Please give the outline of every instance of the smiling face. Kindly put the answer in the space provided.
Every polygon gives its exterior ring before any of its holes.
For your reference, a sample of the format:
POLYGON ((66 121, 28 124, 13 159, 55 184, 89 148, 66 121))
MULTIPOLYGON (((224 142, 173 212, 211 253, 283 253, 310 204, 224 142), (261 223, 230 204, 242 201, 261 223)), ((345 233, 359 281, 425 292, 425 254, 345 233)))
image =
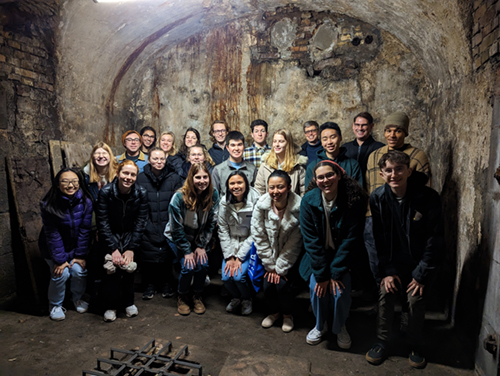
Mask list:
POLYGON ((342 177, 336 173, 332 166, 321 166, 316 169, 315 174, 316 183, 318 187, 324 194, 330 200, 334 198, 337 194, 338 188, 338 184, 342 177))
POLYGON ((287 185, 285 179, 278 177, 271 177, 268 182, 268 192, 271 197, 272 202, 275 206, 280 207, 284 207, 286 204, 288 198, 288 194, 291 188, 291 187, 287 185))
POLYGON ((143 145, 147 148, 151 147, 152 146, 154 141, 155 141, 155 136, 154 132, 150 130, 146 130, 142 135, 143 145))
POLYGON ((164 153, 169 153, 173 146, 173 137, 170 135, 163 135, 160 140, 160 148, 166 152, 164 153))
POLYGON ((261 147, 266 145, 266 141, 267 133, 265 127, 262 125, 255 125, 253 129, 251 134, 253 139, 255 143, 256 144, 261 147))
POLYGON ((202 148, 200 147, 191 147, 189 153, 189 162, 193 164, 194 163, 200 163, 205 161, 205 156, 202 148))
POLYGON ((273 148, 275 153, 279 156, 284 158, 287 142, 284 136, 280 134, 275 134, 273 138, 273 148))
POLYGON ((370 135, 374 125, 370 124, 368 120, 362 117, 357 117, 354 122, 353 125, 353 131, 355 136, 358 141, 362 142, 366 141, 366 140, 370 135))
POLYGON ((149 162, 151 166, 153 173, 161 171, 165 166, 166 161, 166 157, 164 152, 159 150, 155 150, 150 154, 149 158, 149 162))
POLYGON ((125 194, 129 193, 137 178, 138 170, 136 166, 128 165, 124 165, 120 171, 118 177, 118 187, 121 193, 125 194))
POLYGON ((215 123, 212 128, 212 132, 215 139, 218 144, 224 144, 227 133, 227 130, 225 124, 219 123, 215 123))
POLYGON ((59 179, 58 187, 63 195, 68 196, 66 197, 71 197, 78 191, 79 187, 79 180, 77 175, 74 172, 68 171, 63 173, 62 173, 59 179))
POLYGON ((403 197, 406 192, 407 185, 407 181, 412 172, 412 169, 405 165, 400 163, 395 163, 389 160, 385 163, 385 167, 381 170, 380 174, 382 177, 391 188, 392 191, 399 197, 403 197))
POLYGON ((304 129, 304 133, 306 138, 308 142, 312 145, 316 144, 318 141, 318 136, 319 132, 317 127, 314 125, 307 127, 304 129))
POLYGON ((228 181, 229 190, 231 194, 235 197, 238 202, 241 202, 246 189, 246 185, 244 180, 241 176, 237 175, 233 175, 228 181))
POLYGON ((188 131, 186 134, 184 142, 186 147, 190 147, 196 145, 199 141, 195 133, 191 131, 188 131))
POLYGON ((391 127, 386 127, 384 134, 387 141, 388 147, 389 145, 389 150, 395 149, 399 149, 403 147, 406 134, 401 128, 395 126, 391 127))
POLYGON ((230 157, 231 161, 236 162, 240 162, 242 158, 244 149, 244 144, 242 140, 229 140, 228 145, 227 143, 226 147, 230 155, 230 157))
POLYGON ((339 154, 341 141, 342 141, 342 137, 339 135, 335 129, 330 129, 326 128, 321 133, 321 143, 329 158, 335 158, 339 154))
POLYGON ((140 147, 141 149, 141 140, 138 135, 134 133, 130 133, 125 139, 124 147, 126 148, 127 154, 131 156, 136 156, 139 152, 140 147))
POLYGON ((110 156, 108 152, 104 149, 102 148, 97 148, 92 156, 92 157, 94 165, 100 167, 105 167, 109 165, 110 161, 110 156))
POLYGON ((210 182, 208 173, 207 172, 203 170, 199 170, 193 177, 193 184, 198 194, 202 193, 204 191, 208 188, 210 182))

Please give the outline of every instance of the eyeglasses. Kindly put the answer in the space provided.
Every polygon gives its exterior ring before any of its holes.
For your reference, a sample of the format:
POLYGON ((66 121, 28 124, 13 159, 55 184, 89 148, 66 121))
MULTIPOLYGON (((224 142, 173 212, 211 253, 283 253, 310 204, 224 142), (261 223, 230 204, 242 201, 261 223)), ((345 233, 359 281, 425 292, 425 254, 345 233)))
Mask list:
POLYGON ((371 124, 368 123, 364 124, 358 123, 354 123, 354 126, 357 127, 364 128, 362 127, 367 127, 371 124))
POLYGON ((149 159, 153 162, 163 162, 167 159, 165 158, 158 158, 154 157, 156 158, 151 158, 149 159))
POLYGON ((144 134, 142 136, 143 138, 154 139, 155 137, 154 135, 144 134))
POLYGON ((332 179, 336 174, 335 172, 330 172, 324 175, 322 175, 316 176, 316 181, 318 182, 322 182, 326 180, 332 179))
POLYGON ((306 134, 315 134, 319 132, 315 129, 311 130, 310 130, 303 132, 306 134))
POLYGON ((60 183, 61 186, 66 187, 70 185, 70 184, 76 187, 77 186, 79 186, 79 180, 77 179, 73 179, 75 180, 61 180, 60 183))
POLYGON ((391 168, 386 168, 381 171, 386 175, 392 175, 393 173, 396 175, 400 175, 404 173, 407 167, 399 166, 393 169, 391 168))
POLYGON ((126 143, 127 142, 131 142, 133 143, 137 142, 140 142, 140 139, 138 138, 125 138, 126 143))
POLYGON ((214 129, 213 134, 223 134, 227 132, 225 129, 223 130, 215 130, 214 129))

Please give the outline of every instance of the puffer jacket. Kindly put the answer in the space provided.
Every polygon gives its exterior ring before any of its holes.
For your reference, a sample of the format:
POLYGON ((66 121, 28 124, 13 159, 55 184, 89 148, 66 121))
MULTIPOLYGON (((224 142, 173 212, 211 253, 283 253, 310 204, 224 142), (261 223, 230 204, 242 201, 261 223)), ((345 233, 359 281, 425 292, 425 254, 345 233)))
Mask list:
POLYGON ((296 262, 301 250, 302 244, 302 235, 300 231, 299 217, 301 197, 290 191, 288 198, 288 203, 281 221, 272 208, 271 196, 267 193, 260 198, 256 204, 251 223, 251 231, 258 254, 266 271, 275 271, 280 275, 286 275, 290 269, 296 262))
POLYGON ((192 253, 197 248, 203 248, 208 252, 207 246, 212 237, 212 234, 216 225, 219 201, 219 194, 214 188, 212 198, 213 206, 207 211, 202 213, 202 218, 198 218, 198 213, 194 211, 188 210, 184 202, 182 192, 177 191, 172 198, 169 208, 169 221, 166 226, 164 235, 177 246, 177 258, 182 258, 184 255, 192 253))
MULTIPOLYGON (((307 156, 299 155, 295 164, 291 171, 288 173, 291 179, 291 191, 301 196, 303 196, 305 192, 305 178, 306 168, 308 160, 307 156)), ((276 170, 264 162, 271 152, 268 152, 262 156, 262 163, 258 170, 258 172, 255 181, 255 187, 263 196, 268 190, 268 185, 267 184, 269 176, 276 170)))
POLYGON ((220 243, 224 258, 227 259, 234 256, 244 261, 251 248, 253 240, 250 229, 250 222, 255 205, 261 195, 255 188, 250 187, 246 201, 245 206, 238 211, 235 210, 234 204, 228 204, 224 195, 220 201, 218 219, 218 231, 220 243))
POLYGON ((409 253, 414 264, 412 273, 412 277, 418 282, 425 285, 428 278, 437 268, 444 252, 445 247, 443 215, 439 193, 425 185, 429 178, 423 173, 414 170, 408 180, 408 186, 406 194, 401 204, 397 203, 388 184, 382 186, 374 190, 370 197, 370 206, 373 218, 373 232, 379 263, 379 273, 381 279, 388 276, 401 274, 401 268, 395 261, 397 256, 396 252, 404 252, 409 253), (395 213, 394 206, 402 210, 405 224, 403 228, 399 215, 395 213), (403 237, 405 241, 401 241, 403 237))
POLYGON ((366 199, 361 199, 354 203, 352 207, 348 208, 345 202, 336 202, 329 215, 329 221, 330 229, 326 228, 326 217, 322 199, 322 192, 318 187, 306 193, 302 200, 300 215, 301 228, 306 252, 300 263, 299 272, 304 280, 309 281, 310 275, 314 274, 316 281, 323 282, 331 279, 341 280, 343 274, 349 270, 350 257, 362 243, 363 232, 365 220, 366 199), (325 249, 326 237, 326 231, 331 231, 335 249, 325 249))
POLYGON ((146 224, 148 212, 147 195, 147 190, 136 183, 132 186, 131 191, 128 195, 119 194, 118 181, 116 177, 113 182, 100 189, 96 212, 99 235, 99 240, 103 246, 103 250, 107 253, 111 253, 118 249, 122 254, 128 250, 138 252, 141 240, 146 224))
POLYGON ((62 264, 75 258, 79 258, 84 259, 88 253, 92 218, 93 206, 90 198, 85 198, 80 188, 71 199, 57 192, 58 196, 58 204, 63 208, 64 216, 61 218, 47 212, 45 202, 40 202, 43 225, 39 240, 39 246, 41 254, 44 258, 53 260, 57 264, 62 264))
POLYGON ((165 262, 170 248, 166 239, 163 233, 166 225, 169 219, 169 214, 168 210, 170 202, 175 191, 182 186, 181 178, 177 175, 169 165, 166 165, 158 177, 151 170, 151 164, 145 165, 144 172, 138 174, 137 183, 147 191, 148 205, 148 218, 146 227, 142 237, 141 248, 138 257, 139 261, 156 263, 165 262))

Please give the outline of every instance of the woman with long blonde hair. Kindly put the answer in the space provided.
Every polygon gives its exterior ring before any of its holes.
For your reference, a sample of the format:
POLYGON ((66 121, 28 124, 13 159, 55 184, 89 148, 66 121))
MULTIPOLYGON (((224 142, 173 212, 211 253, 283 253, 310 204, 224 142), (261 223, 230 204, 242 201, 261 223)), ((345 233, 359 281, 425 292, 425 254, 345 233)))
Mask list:
POLYGON ((174 133, 170 131, 167 131, 162 133, 159 140, 159 147, 167 154, 167 158, 171 156, 173 156, 177 153, 177 149, 175 143, 176 138, 174 133))
POLYGON ((278 129, 273 136, 272 149, 261 157, 263 162, 259 168, 255 182, 255 187, 262 195, 266 193, 268 189, 267 181, 270 175, 276 170, 281 170, 288 173, 291 179, 291 191, 303 197, 305 190, 305 174, 308 157, 299 155, 300 147, 295 144, 293 137, 290 131, 285 129, 278 129))
POLYGON ((218 209, 219 199, 218 191, 213 188, 212 178, 205 163, 193 163, 182 188, 174 194, 169 207, 169 221, 165 230, 165 235, 172 245, 173 249, 181 263, 181 272, 179 277, 178 294, 178 312, 182 315, 188 315, 191 311, 191 295, 194 313, 203 314, 206 309, 201 298, 208 269, 208 244, 212 236, 216 223, 216 214, 218 209), (192 287, 193 293, 189 295, 191 288, 191 281, 193 281, 192 287))
POLYGON ((83 169, 86 184, 95 201, 97 201, 99 190, 105 185, 113 181, 116 176, 119 163, 117 161, 110 147, 105 142, 97 142, 94 146, 91 152, 89 161, 83 169))

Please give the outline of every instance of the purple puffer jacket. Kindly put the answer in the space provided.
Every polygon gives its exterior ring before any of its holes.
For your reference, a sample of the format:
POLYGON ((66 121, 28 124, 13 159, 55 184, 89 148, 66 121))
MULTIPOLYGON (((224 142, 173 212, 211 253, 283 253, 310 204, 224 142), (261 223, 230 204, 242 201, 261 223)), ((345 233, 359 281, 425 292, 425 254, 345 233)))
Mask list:
POLYGON ((85 258, 88 252, 93 209, 92 202, 89 198, 84 198, 81 189, 71 199, 61 194, 58 196, 58 201, 63 207, 64 216, 61 218, 47 212, 45 208, 45 202, 41 202, 41 211, 43 226, 41 237, 39 243, 41 253, 44 258, 53 260, 57 264, 62 264, 75 258, 85 258), (84 199, 86 199, 86 207, 84 204, 84 199))

